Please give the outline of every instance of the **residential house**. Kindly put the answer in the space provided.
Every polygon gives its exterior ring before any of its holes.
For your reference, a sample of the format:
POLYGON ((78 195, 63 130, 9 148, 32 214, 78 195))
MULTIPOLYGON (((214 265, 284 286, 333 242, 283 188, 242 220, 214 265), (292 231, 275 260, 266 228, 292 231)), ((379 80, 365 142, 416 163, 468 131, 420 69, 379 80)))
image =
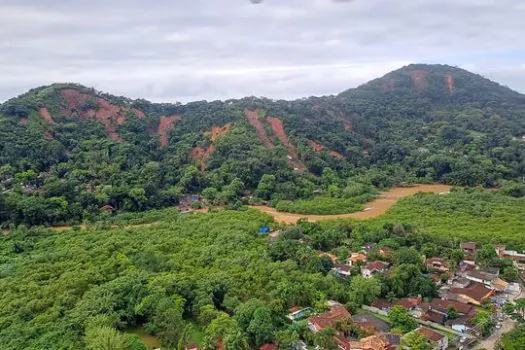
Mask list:
POLYGON ((391 331, 392 326, 388 323, 371 314, 362 314, 352 317, 352 321, 360 327, 365 332, 373 334, 379 332, 383 333, 391 331))
POLYGON ((389 264, 385 262, 377 260, 375 261, 369 262, 362 267, 361 272, 362 276, 367 278, 371 277, 375 274, 378 273, 382 273, 386 271, 387 271, 389 264))
POLYGON ((294 306, 288 310, 289 313, 285 316, 289 319, 293 321, 306 317, 307 313, 311 311, 312 311, 312 309, 308 307, 306 308, 302 308, 298 306, 294 306))
POLYGON ((464 315, 473 315, 475 312, 475 307, 471 305, 467 304, 454 300, 445 300, 434 298, 428 304, 428 309, 442 314, 447 315, 450 309, 455 310, 457 314, 464 315))
POLYGON ((351 266, 344 264, 335 264, 333 269, 331 270, 333 271, 337 274, 342 277, 349 277, 351 274, 351 266))
POLYGON ((455 288, 464 288, 468 287, 471 283, 471 280, 461 277, 457 278, 453 278, 455 279, 452 281, 452 287, 455 288))
POLYGON ((472 322, 472 316, 461 316, 461 317, 454 319, 446 320, 445 325, 453 329, 454 331, 463 333, 472 334, 476 336, 481 336, 481 334, 476 327, 472 322))
POLYGON ((426 338, 434 345, 433 350, 445 350, 448 346, 448 337, 431 329, 426 327, 420 327, 418 328, 414 331, 422 335, 426 338))
POLYGON ((376 300, 372 302, 370 306, 371 306, 382 311, 388 312, 392 307, 393 306, 392 302, 389 301, 384 299, 376 299, 376 300))
POLYGON ((499 258, 502 258, 516 260, 525 260, 525 253, 520 253, 516 251, 510 250, 506 250, 506 246, 501 244, 495 246, 496 252, 497 253, 499 258))
POLYGON ((430 309, 421 316, 423 320, 435 323, 442 325, 445 323, 446 319, 446 314, 440 313, 430 309))
POLYGON ((507 289, 509 285, 509 283, 499 278, 498 278, 493 281, 492 282, 490 286, 496 291, 499 292, 505 292, 507 289))
POLYGON ((418 297, 411 297, 398 299, 396 300, 392 303, 393 305, 402 306, 411 311, 415 310, 422 302, 422 297, 420 296, 416 296, 418 297))
POLYGON ((449 271, 449 267, 448 264, 445 259, 437 257, 433 257, 426 260, 425 263, 426 266, 429 271, 435 271, 439 272, 444 273, 449 271))
POLYGON ((379 335, 375 335, 358 340, 349 340, 341 336, 336 336, 335 339, 337 342, 339 350, 392 350, 396 349, 399 343, 395 344, 396 338, 394 337, 390 337, 386 335, 381 334, 379 335))
POLYGON ((364 254, 360 253, 352 253, 350 257, 348 259, 348 265, 353 266, 360 262, 366 262, 367 258, 368 257, 364 254))
POLYGON ((198 350, 198 345, 194 344, 189 344, 191 345, 186 345, 184 348, 184 350, 198 350))
POLYGON ((330 310, 326 312, 319 315, 309 317, 308 322, 308 327, 312 332, 316 333, 325 328, 334 326, 336 323, 351 319, 351 315, 342 304, 334 302, 330 302, 330 310))
POLYGON ((472 283, 466 288, 450 288, 447 294, 447 299, 452 299, 461 302, 476 305, 481 305, 483 301, 490 299, 490 298, 496 294, 493 290, 488 288, 484 285, 480 283, 472 283))
POLYGON ((481 283, 487 286, 491 286, 494 281, 498 278, 498 276, 494 274, 480 270, 471 270, 464 273, 463 272, 463 277, 469 280, 474 282, 481 283))
POLYGON ((463 252, 465 254, 475 254, 477 248, 475 242, 464 242, 460 243, 460 248, 463 252))

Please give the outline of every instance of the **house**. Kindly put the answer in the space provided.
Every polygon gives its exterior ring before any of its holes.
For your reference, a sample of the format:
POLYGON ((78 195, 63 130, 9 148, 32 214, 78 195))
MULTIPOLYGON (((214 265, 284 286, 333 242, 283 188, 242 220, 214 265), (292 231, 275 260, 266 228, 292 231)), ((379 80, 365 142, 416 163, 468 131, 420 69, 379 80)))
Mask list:
POLYGON ((435 323, 442 325, 445 323, 446 319, 446 314, 440 313, 430 309, 421 316, 423 320, 435 323))
POLYGON ((452 287, 455 288, 464 288, 468 287, 471 283, 472 282, 468 279, 461 277, 457 278, 455 278, 452 282, 452 287))
POLYGON ((475 267, 476 263, 475 262, 475 255, 473 254, 465 254, 462 261, 460 263, 460 267, 461 269, 461 265, 464 264, 468 265, 473 266, 475 267))
POLYGON ((332 302, 330 306, 330 310, 326 312, 319 315, 309 317, 308 322, 308 327, 312 332, 316 333, 325 328, 334 326, 336 323, 351 319, 351 315, 341 303, 332 302))
POLYGON ((198 346, 195 344, 189 344, 191 345, 186 345, 184 348, 184 350, 198 350, 198 346))
POLYGON ((404 307, 410 311, 414 310, 422 303, 422 299, 421 295, 416 297, 402 298, 397 300, 393 302, 393 305, 402 306, 404 307))
POLYGON ((269 343, 265 344, 260 347, 259 346, 259 350, 277 350, 277 346, 274 344, 269 343))
POLYGON ((349 277, 351 274, 351 266, 344 264, 335 264, 334 268, 331 270, 333 271, 342 277, 349 277))
POLYGON ((306 317, 307 313, 311 312, 313 310, 312 309, 308 307, 306 308, 302 308, 298 306, 294 306, 288 310, 289 313, 285 316, 292 321, 293 321, 306 317))
POLYGON ((514 295, 518 295, 521 293, 522 289, 520 284, 518 283, 509 283, 509 284, 506 290, 505 291, 506 293, 514 295))
POLYGON ((372 302, 370 306, 371 306, 378 309, 382 311, 386 311, 387 312, 391 309, 393 305, 390 301, 382 299, 376 299, 376 300, 372 302))
POLYGON ((445 325, 453 329, 454 331, 464 333, 472 334, 476 336, 480 336, 481 335, 474 324, 471 321, 472 317, 470 316, 462 316, 456 319, 452 319, 445 322, 445 325))
POLYGON ((338 345, 338 350, 392 350, 396 348, 399 342, 395 345, 396 337, 390 337, 381 333, 380 335, 375 335, 358 340, 349 340, 341 336, 335 336, 335 339, 338 345))
POLYGON ((505 292, 507 289, 509 285, 509 283, 499 278, 498 278, 493 281, 492 282, 490 286, 496 291, 499 292, 505 292))
POLYGON ((450 288, 447 294, 447 299, 452 299, 461 302, 476 305, 480 305, 486 300, 490 298, 495 295, 495 292, 484 285, 479 283, 472 283, 466 288, 450 288))
POLYGON ((390 324, 386 322, 371 314, 363 314, 352 317, 352 321, 360 327, 365 332, 373 334, 379 332, 383 333, 388 332, 392 329, 390 324))
POLYGON ((476 250, 476 243, 474 242, 463 242, 461 243, 460 244, 460 248, 464 253, 465 254, 475 254, 476 250))
POLYGON ((352 253, 350 257, 348 259, 348 265, 353 266, 360 262, 366 262, 367 258, 368 257, 364 254, 360 253, 352 253))
POLYGON ((480 270, 471 270, 464 273, 463 272, 463 277, 469 280, 474 282, 481 283, 487 286, 491 286, 493 282, 494 281, 498 278, 497 275, 487 272, 480 270))
POLYGON ((504 259, 521 260, 525 260, 525 254, 523 253, 518 253, 517 251, 507 250, 505 245, 500 244, 495 246, 496 252, 499 258, 504 259))
POLYGON ((115 212, 115 208, 113 206, 109 205, 105 205, 100 208, 100 211, 108 213, 112 213, 115 212))
POLYGON ((464 315, 473 315, 475 312, 475 307, 471 305, 467 304, 454 300, 445 300, 434 298, 427 304, 429 309, 442 314, 447 315, 450 309, 455 310, 457 314, 464 315))
POLYGON ((445 350, 448 346, 448 338, 444 335, 433 330, 429 328, 421 326, 414 331, 422 335, 426 338, 434 345, 433 350, 445 350))
POLYGON ((384 273, 388 268, 389 264, 385 262, 377 260, 375 261, 369 262, 365 264, 361 271, 362 276, 367 278, 371 277, 375 274, 378 273, 384 273))
POLYGON ((442 258, 437 257, 433 257, 426 260, 425 263, 426 266, 429 271, 435 271, 443 273, 449 271, 449 267, 447 262, 442 258))
POLYGON ((333 264, 336 264, 337 262, 337 257, 335 255, 325 252, 321 251, 317 251, 317 255, 320 257, 327 257, 331 259, 333 264))

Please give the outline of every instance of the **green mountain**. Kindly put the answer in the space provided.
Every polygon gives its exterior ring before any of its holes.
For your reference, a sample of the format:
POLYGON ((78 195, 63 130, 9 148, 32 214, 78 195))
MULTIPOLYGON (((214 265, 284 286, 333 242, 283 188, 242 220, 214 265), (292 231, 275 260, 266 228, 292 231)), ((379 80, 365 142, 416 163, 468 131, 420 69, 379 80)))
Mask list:
POLYGON ((498 186, 507 180, 520 180, 525 174, 525 96, 475 74, 451 66, 418 64, 404 67, 368 83, 335 96, 313 97, 291 101, 249 97, 239 100, 194 102, 186 104, 160 104, 109 95, 77 84, 58 84, 34 89, 0 105, 0 219, 4 223, 54 224, 91 218, 100 214, 100 208, 109 205, 118 210, 135 211, 174 205, 187 193, 202 193, 210 202, 239 205, 250 194, 253 200, 267 200, 275 206, 283 201, 311 197, 313 192, 320 189, 324 196, 350 198, 371 193, 371 185, 380 188, 406 182, 440 182, 470 186, 498 186))

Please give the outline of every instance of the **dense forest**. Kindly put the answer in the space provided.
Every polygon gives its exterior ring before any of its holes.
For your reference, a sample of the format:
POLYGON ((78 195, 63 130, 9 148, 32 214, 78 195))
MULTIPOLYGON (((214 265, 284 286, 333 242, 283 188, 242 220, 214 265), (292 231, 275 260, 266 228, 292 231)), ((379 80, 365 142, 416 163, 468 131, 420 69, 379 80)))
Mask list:
POLYGON ((95 220, 111 211, 134 212, 177 205, 187 194, 200 194, 211 204, 237 207, 244 203, 266 202, 280 209, 304 213, 335 213, 361 210, 363 202, 375 195, 378 190, 399 184, 440 182, 464 186, 508 187, 516 197, 525 195, 525 189, 519 184, 525 175, 525 96, 464 70, 443 65, 410 65, 357 88, 346 91, 337 96, 313 97, 290 101, 250 97, 239 100, 194 102, 186 104, 153 103, 109 95, 76 84, 58 84, 37 88, 0 105, 0 222, 50 225, 95 220))

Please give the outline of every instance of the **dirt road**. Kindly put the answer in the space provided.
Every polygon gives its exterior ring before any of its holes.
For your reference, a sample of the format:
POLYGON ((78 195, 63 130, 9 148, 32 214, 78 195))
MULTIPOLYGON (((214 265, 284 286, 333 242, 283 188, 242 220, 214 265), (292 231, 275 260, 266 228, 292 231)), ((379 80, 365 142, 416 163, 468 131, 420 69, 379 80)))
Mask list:
POLYGON ((348 218, 364 220, 377 217, 386 213, 388 209, 394 205, 399 199, 413 195, 419 192, 446 193, 450 192, 451 186, 438 184, 436 185, 418 185, 411 187, 404 187, 394 188, 380 194, 378 198, 365 204, 365 210, 356 213, 332 215, 314 215, 296 214, 283 212, 279 212, 274 208, 266 206, 251 206, 254 208, 273 216, 275 220, 282 223, 291 224, 296 223, 299 219, 304 218, 312 222, 319 221, 342 218, 348 218))

